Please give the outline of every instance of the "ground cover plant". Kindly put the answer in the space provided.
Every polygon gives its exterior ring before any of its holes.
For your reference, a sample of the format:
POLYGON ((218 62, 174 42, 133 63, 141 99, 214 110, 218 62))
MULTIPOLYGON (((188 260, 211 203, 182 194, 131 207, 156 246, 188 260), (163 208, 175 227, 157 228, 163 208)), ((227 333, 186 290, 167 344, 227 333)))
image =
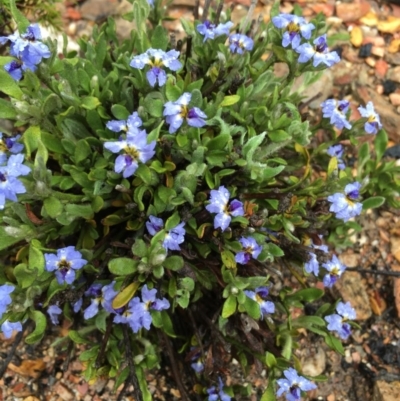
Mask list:
POLYGON ((333 250, 347 245, 350 234, 360 229, 355 219, 367 209, 386 204, 397 207, 398 167, 382 159, 388 140, 372 103, 358 106, 362 119, 350 122, 350 103, 344 99, 329 99, 322 103, 319 118, 311 119, 305 112, 300 89, 292 92, 293 81, 302 75, 304 88, 320 77, 320 72, 341 61, 337 52, 331 48, 322 16, 308 22, 299 15, 280 14, 278 3, 272 9, 270 22, 253 21, 250 13, 240 26, 233 26, 228 11, 208 10, 193 23, 182 21, 187 37, 177 44, 162 26, 165 10, 160 2, 132 1, 132 12, 125 17, 137 23, 130 39, 119 42, 112 18, 80 42, 81 52, 68 52, 65 39, 63 55, 57 54, 57 42, 41 37, 40 26, 30 23, 9 0, 9 10, 19 30, 0 39, 9 54, 0 58, 0 118, 12 123, 0 141, 0 254, 0 313, 2 334, 9 339, 15 331, 26 332, 25 342, 36 343, 46 335, 46 328, 68 318, 72 325, 67 337, 60 338, 55 345, 73 352, 75 343, 86 347, 81 356, 87 381, 106 376, 115 378, 115 387, 133 382, 137 400, 151 400, 145 373, 164 364, 171 366, 183 399, 229 400, 235 396, 250 396, 252 386, 226 386, 225 379, 234 357, 247 375, 251 367, 267 370, 269 383, 261 399, 267 401, 283 396, 289 401, 300 400, 302 393, 314 389, 323 377, 305 377, 293 352, 302 329, 320 335, 332 349, 343 353, 342 340, 348 340, 357 315, 349 302, 321 303, 324 288, 332 288, 346 269, 333 250), (287 270, 299 284, 275 290, 273 276, 287 270), (356 168, 347 165, 344 145, 359 148, 356 168), (289 72, 283 77, 274 76, 274 64, 285 63, 289 72), (318 302, 312 314, 292 313, 318 302), (316 139, 318 132, 324 134, 324 143, 316 139))

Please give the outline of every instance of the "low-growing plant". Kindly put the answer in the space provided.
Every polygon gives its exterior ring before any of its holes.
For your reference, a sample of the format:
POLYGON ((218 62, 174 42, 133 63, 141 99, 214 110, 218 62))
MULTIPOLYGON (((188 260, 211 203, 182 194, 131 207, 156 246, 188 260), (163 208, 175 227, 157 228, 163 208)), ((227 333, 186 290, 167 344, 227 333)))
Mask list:
POLYGON ((333 349, 343 354, 342 341, 349 338, 356 314, 349 302, 322 302, 324 291, 318 280, 329 290, 347 269, 325 244, 329 235, 338 244, 345 243, 350 230, 358 229, 356 219, 365 209, 381 206, 387 198, 391 205, 397 206, 398 169, 381 161, 388 140, 371 102, 359 108, 362 119, 350 122, 349 100, 327 99, 321 106, 321 113, 312 119, 306 113, 301 93, 292 90, 295 79, 302 76, 305 87, 320 77, 320 72, 341 61, 337 53, 327 48, 325 20, 320 15, 308 22, 299 15, 279 14, 278 3, 271 10, 271 22, 252 21, 250 16, 235 28, 228 11, 222 17, 221 8, 192 22, 181 20, 187 37, 181 42, 171 41, 161 22, 165 15, 159 2, 132 1, 132 12, 125 17, 137 22, 129 40, 119 41, 112 18, 94 31, 92 38, 79 40, 80 52, 68 52, 65 39, 63 56, 57 55, 57 42, 41 37, 39 26, 30 24, 14 6, 10 8, 20 31, 0 38, 0 43, 9 47, 9 56, 1 57, 0 117, 13 125, 1 138, 0 201, 2 225, 0 229, 0 313, 3 335, 10 338, 13 330, 29 332, 24 340, 30 344, 41 341, 49 325, 58 325, 63 318, 71 322, 67 337, 59 338, 54 345, 72 351, 71 343, 84 344, 86 350, 80 354, 86 381, 105 376, 114 378, 116 390, 123 383, 134 383, 137 399, 152 400, 146 381, 146 371, 170 364, 183 399, 229 400, 235 395, 245 397, 253 392, 251 385, 224 385, 234 357, 247 375, 252 366, 259 372, 266 368, 268 383, 261 400, 268 401, 284 394, 289 401, 300 400, 301 392, 312 390, 323 377, 301 377, 301 365, 294 352, 304 329, 323 339, 333 349), (360 144, 356 172, 346 165, 345 154, 360 144), (287 64, 287 74, 280 78, 274 74, 275 63, 287 64), (298 312, 314 302, 312 315, 298 312), (376 158, 370 151, 373 141, 376 158))

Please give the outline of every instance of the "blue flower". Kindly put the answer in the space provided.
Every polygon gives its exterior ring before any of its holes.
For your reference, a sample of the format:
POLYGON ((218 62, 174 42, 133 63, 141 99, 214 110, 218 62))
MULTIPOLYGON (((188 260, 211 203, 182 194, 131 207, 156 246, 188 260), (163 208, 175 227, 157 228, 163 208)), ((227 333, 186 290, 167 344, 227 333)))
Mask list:
POLYGON ((358 109, 362 117, 367 118, 367 120, 365 123, 364 127, 365 131, 369 134, 375 134, 382 128, 382 124, 381 124, 379 115, 375 112, 374 107, 372 101, 368 102, 365 108, 361 106, 358 109))
POLYGON ((238 263, 243 264, 247 264, 251 258, 251 257, 255 259, 258 257, 262 250, 262 246, 259 245, 254 238, 250 237, 246 238, 247 237, 241 237, 239 240, 242 246, 243 251, 240 252, 235 255, 235 261, 238 263))
POLYGON ((231 52, 234 53, 243 54, 245 50, 246 51, 251 51, 253 48, 254 44, 253 40, 249 37, 245 35, 236 33, 229 36, 229 47, 231 52))
POLYGON ((167 76, 163 68, 164 66, 172 71, 178 71, 182 66, 181 62, 178 59, 180 53, 174 49, 167 52, 159 49, 148 49, 145 53, 136 56, 131 60, 130 66, 141 70, 148 64, 151 68, 146 74, 147 80, 153 88, 157 82, 160 87, 166 84, 167 76))
POLYGON ((326 287, 331 288, 336 282, 341 275, 342 275, 346 268, 346 266, 342 264, 336 255, 333 255, 332 259, 328 262, 322 264, 322 267, 326 269, 327 270, 327 274, 323 277, 323 282, 326 287))
POLYGON ((337 144, 337 145, 330 146, 327 151, 328 155, 329 155, 332 157, 336 157, 337 159, 338 167, 340 170, 344 170, 345 169, 345 165, 342 159, 344 151, 343 147, 341 144, 337 144))
MULTIPOLYGON (((163 241, 163 247, 167 250, 180 250, 179 244, 184 242, 185 231, 184 227, 185 223, 182 222, 167 232, 163 241)), ((150 235, 154 236, 158 232, 164 228, 164 223, 162 219, 151 215, 149 217, 150 221, 146 222, 146 227, 150 235)))
POLYGON ((36 24, 32 24, 27 29, 25 33, 19 36, 18 32, 15 33, 6 37, 0 37, 0 44, 4 44, 9 41, 11 42, 10 47, 10 54, 19 59, 5 65, 5 69, 15 80, 20 80, 22 76, 22 71, 29 69, 35 72, 36 65, 40 63, 43 58, 49 58, 51 54, 47 46, 41 42, 41 35, 39 26, 36 24))
POLYGON ((24 159, 24 155, 19 154, 17 155, 11 155, 8 160, 6 166, 0 166, 0 210, 4 208, 6 199, 16 202, 18 201, 17 194, 21 194, 26 192, 26 189, 22 183, 17 178, 17 177, 29 174, 31 170, 30 168, 22 164, 24 159))
POLYGON ((21 332, 23 328, 21 322, 10 322, 9 320, 5 320, 2 324, 1 327, 1 331, 2 331, 5 338, 7 339, 11 338, 13 331, 16 331, 21 332))
POLYGON ((244 215, 243 203, 235 199, 231 201, 229 205, 228 204, 230 196, 229 192, 224 186, 220 186, 218 190, 211 190, 210 195, 210 204, 207 205, 206 208, 210 213, 217 213, 214 219, 214 229, 220 228, 223 232, 227 229, 231 221, 231 216, 235 217, 244 215))
POLYGON ((337 101, 333 99, 328 99, 321 104, 324 119, 325 118, 330 118, 330 123, 334 125, 339 129, 348 128, 346 129, 351 129, 351 125, 346 118, 346 114, 349 108, 350 103, 346 100, 337 101))
MULTIPOLYGON (((197 352, 191 357, 191 361, 195 361, 191 364, 192 369, 197 373, 201 373, 204 369, 204 358, 201 352, 197 352)), ((196 347, 191 347, 191 351, 193 351, 195 348, 196 347)))
POLYGON ((300 55, 298 60, 300 63, 304 63, 308 62, 313 57, 313 66, 316 67, 322 63, 329 67, 332 66, 340 61, 340 58, 336 51, 329 52, 328 47, 326 40, 326 34, 325 34, 313 40, 314 46, 308 43, 305 43, 297 47, 295 50, 300 55))
POLYGON ((181 249, 179 245, 180 244, 184 242, 185 231, 184 226, 185 224, 186 223, 182 222, 175 227, 167 232, 163 242, 163 247, 167 250, 179 250, 181 249))
POLYGON ((303 377, 298 375, 297 371, 293 368, 289 368, 283 372, 283 373, 286 378, 277 380, 277 384, 280 386, 276 393, 278 397, 285 393, 286 401, 299 401, 301 397, 301 391, 308 391, 318 388, 315 384, 303 377))
POLYGON ((177 100, 173 102, 169 101, 164 106, 164 110, 163 114, 166 118, 166 122, 170 125, 169 130, 171 134, 176 132, 181 126, 185 118, 189 126, 195 127, 199 128, 204 126, 207 123, 203 120, 207 118, 206 114, 196 107, 190 108, 188 106, 191 99, 191 94, 186 92, 177 100))
POLYGON ((281 14, 272 18, 273 24, 278 28, 285 29, 283 36, 282 42, 282 46, 287 47, 290 43, 293 49, 297 48, 300 44, 301 40, 301 37, 308 40, 311 38, 311 34, 315 27, 312 23, 308 23, 304 18, 296 15, 288 14, 281 14))
POLYGON ((112 120, 107 123, 106 126, 108 129, 114 132, 118 132, 123 131, 127 132, 128 131, 132 133, 136 133, 138 128, 142 126, 142 121, 139 116, 137 112, 133 112, 128 118, 127 120, 112 120))
POLYGON ((15 289, 16 288, 12 285, 8 284, 5 284, 0 286, 0 318, 1 320, 2 316, 6 311, 9 304, 11 304, 12 300, 10 296, 10 295, 15 289))
POLYGON ((100 303, 106 311, 110 313, 115 312, 112 306, 112 302, 115 297, 118 293, 114 288, 115 281, 109 284, 104 286, 105 285, 98 283, 93 283, 85 293, 86 296, 92 296, 91 304, 84 310, 84 319, 89 319, 93 317, 98 314, 99 310, 100 303))
POLYGON ((9 73, 9 74, 13 79, 17 81, 21 80, 23 75, 23 71, 30 70, 33 72, 36 71, 37 67, 35 65, 25 62, 18 60, 14 60, 4 65, 4 67, 5 71, 9 73))
POLYGON ((150 235, 154 236, 157 232, 158 232, 164 227, 164 223, 162 219, 151 215, 150 214, 149 219, 151 221, 146 222, 146 227, 150 235))
POLYGON ((331 331, 336 331, 342 340, 347 340, 351 333, 351 327, 349 323, 346 322, 349 320, 353 320, 356 318, 356 314, 355 310, 351 306, 350 302, 345 303, 339 302, 336 308, 338 314, 334 314, 326 316, 325 319, 328 323, 327 329, 331 331))
POLYGON ((204 36, 204 38, 203 42, 204 42, 208 39, 213 39, 219 36, 224 35, 229 35, 230 28, 234 25, 233 22, 229 21, 225 23, 221 23, 216 26, 216 25, 212 23, 208 20, 207 19, 204 23, 197 25, 196 29, 200 34, 204 36))
POLYGON ((124 178, 128 178, 134 174, 138 167, 138 162, 146 163, 149 160, 155 155, 155 151, 156 141, 152 141, 149 145, 147 142, 147 135, 145 130, 137 130, 134 132, 128 131, 126 135, 126 139, 120 138, 119 141, 111 142, 105 142, 104 147, 108 150, 116 154, 122 150, 126 153, 117 157, 115 161, 114 171, 122 174, 124 178))
POLYGON ((148 290, 147 284, 142 287, 141 296, 142 300, 138 297, 133 298, 129 303, 124 316, 118 315, 114 318, 114 322, 119 323, 126 323, 130 326, 134 333, 137 333, 141 328, 150 329, 152 321, 152 317, 149 310, 161 311, 170 308, 170 302, 165 298, 160 299, 156 298, 157 291, 156 289, 148 290))
MULTIPOLYGON (((313 252, 309 252, 309 256, 310 258, 304 265, 305 271, 310 274, 312 273, 316 276, 318 276, 319 272, 319 262, 317 258, 317 255, 313 252)), ((328 253, 328 247, 325 245, 317 245, 313 243, 311 243, 311 247, 315 249, 319 250, 325 253, 328 253)))
POLYGON ((244 291, 245 295, 255 301, 259 304, 261 313, 261 318, 263 318, 265 314, 270 314, 275 312, 275 307, 274 303, 270 301, 266 301, 266 297, 268 296, 269 292, 269 291, 268 287, 259 287, 252 291, 246 290, 244 291))
POLYGON ((361 184, 357 182, 352 183, 345 186, 344 193, 335 193, 334 195, 328 196, 327 200, 332 203, 329 210, 332 212, 336 213, 335 218, 341 219, 345 222, 351 218, 360 215, 362 210, 362 204, 356 201, 359 197, 359 189, 361 188, 361 184))
POLYGON ((55 325, 58 325, 59 323, 59 319, 58 321, 59 316, 62 312, 62 309, 57 305, 55 304, 48 307, 47 312, 49 314, 51 322, 55 325))
POLYGON ((210 401, 230 401, 231 397, 226 393, 223 390, 224 385, 221 378, 219 376, 218 381, 219 379, 219 384, 218 389, 214 386, 210 387, 212 388, 207 389, 208 396, 207 400, 210 401))
POLYGON ((3 163, 7 161, 6 153, 9 152, 16 154, 17 154, 23 151, 24 145, 18 142, 17 142, 21 136, 22 135, 18 135, 14 137, 9 137, 5 136, 0 131, 0 163, 3 163))
POLYGON ((46 264, 45 266, 46 270, 50 272, 55 271, 55 275, 59 284, 61 285, 65 283, 68 284, 72 284, 75 279, 76 275, 75 271, 80 269, 87 264, 87 260, 82 259, 82 255, 78 250, 77 252, 73 246, 70 246, 57 250, 57 255, 51 254, 44 254, 46 264))

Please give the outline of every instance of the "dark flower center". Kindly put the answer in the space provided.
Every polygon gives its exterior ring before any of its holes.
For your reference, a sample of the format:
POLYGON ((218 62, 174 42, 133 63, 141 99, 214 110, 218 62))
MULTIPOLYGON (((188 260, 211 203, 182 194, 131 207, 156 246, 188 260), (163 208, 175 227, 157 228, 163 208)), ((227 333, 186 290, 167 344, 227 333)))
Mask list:
POLYGON ((317 44, 315 48, 316 52, 320 53, 324 53, 327 49, 328 46, 327 45, 326 41, 324 39, 320 39, 318 44, 317 44))
POLYGON ((10 73, 21 68, 22 64, 22 63, 16 60, 15 60, 11 62, 8 68, 10 73))
POLYGON ((187 118, 190 119, 195 118, 199 118, 199 116, 196 112, 194 108, 193 108, 189 110, 187 114, 187 118))
POLYGON ((8 180, 7 179, 6 175, 0 172, 0 181, 4 182, 8 180))
POLYGON ((358 199, 359 195, 359 191, 356 189, 352 191, 347 194, 347 197, 351 199, 351 200, 355 200, 358 199))

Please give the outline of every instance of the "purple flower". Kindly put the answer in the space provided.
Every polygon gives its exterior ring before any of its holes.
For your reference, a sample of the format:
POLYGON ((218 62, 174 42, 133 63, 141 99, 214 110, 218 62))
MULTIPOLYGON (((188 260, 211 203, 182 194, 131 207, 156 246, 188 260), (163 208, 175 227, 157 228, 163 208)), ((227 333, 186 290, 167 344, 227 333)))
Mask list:
POLYGON ((224 35, 229 35, 230 28, 234 25, 233 22, 229 21, 225 23, 221 23, 216 26, 216 25, 207 20, 203 23, 198 25, 196 29, 200 34, 204 36, 204 38, 203 42, 204 42, 208 39, 213 39, 219 36, 224 35))
POLYGON ((361 106, 358 109, 362 117, 367 118, 367 120, 365 123, 364 127, 365 131, 369 134, 375 134, 382 128, 382 124, 381 124, 379 115, 375 112, 374 107, 372 101, 368 102, 365 108, 361 106))
POLYGON ((150 235, 154 236, 154 235, 162 229, 163 229, 164 225, 163 219, 150 215, 149 218, 150 221, 146 222, 146 227, 150 235))
POLYGON ((112 302, 115 297, 118 293, 114 288, 115 280, 113 282, 105 286, 99 283, 93 283, 85 293, 85 295, 93 297, 90 304, 84 311, 84 319, 89 319, 93 317, 98 314, 99 310, 100 303, 106 311, 110 313, 115 312, 112 306, 112 302))
MULTIPOLYGON (((8 41, 11 41, 10 50, 10 54, 15 57, 19 58, 26 67, 30 69, 34 68, 34 66, 40 63, 43 58, 49 58, 51 54, 47 46, 39 41, 41 40, 40 27, 36 24, 31 24, 27 29, 25 33, 20 36, 17 32, 7 37, 0 37, 0 44, 4 44, 8 41)), ((16 68, 12 65, 12 69, 16 68)))
POLYGON ((314 46, 308 43, 305 43, 297 47, 295 50, 300 55, 298 61, 300 63, 304 63, 308 62, 313 57, 313 66, 316 67, 322 63, 329 67, 330 67, 339 62, 340 58, 337 52, 329 52, 326 40, 326 34, 325 34, 313 40, 314 46))
MULTIPOLYGON (((186 223, 182 222, 167 232, 163 241, 163 247, 167 250, 180 250, 179 244, 184 243, 185 229, 183 228, 186 223)), ((146 227, 150 235, 154 236, 158 232, 164 228, 164 223, 162 219, 151 215, 149 218, 150 221, 146 222, 146 227)))
POLYGON ((335 218, 341 219, 345 222, 351 218, 360 215, 362 208, 362 204, 356 201, 359 197, 359 190, 361 187, 361 183, 355 182, 347 185, 344 190, 345 193, 335 193, 334 195, 328 196, 327 200, 332 203, 329 210, 332 212, 336 213, 335 218))
POLYGON ((150 310, 154 310, 159 311, 167 309, 170 307, 169 301, 165 298, 160 299, 156 298, 157 291, 156 289, 148 290, 147 284, 142 288, 141 295, 142 300, 138 297, 133 298, 129 303, 124 317, 118 316, 118 315, 114 318, 114 322, 119 323, 127 323, 132 329, 134 333, 137 333, 141 328, 150 329, 152 321, 150 310))
POLYGON ((328 99, 321 104, 324 119, 325 118, 330 118, 330 123, 334 125, 339 129, 343 129, 345 126, 347 129, 351 129, 351 125, 346 118, 346 114, 349 108, 350 103, 346 100, 337 101, 333 99, 328 99))
POLYGON ((128 131, 126 135, 126 139, 120 138, 119 141, 111 142, 105 142, 104 147, 108 150, 114 153, 117 153, 123 150, 124 154, 117 157, 115 161, 114 171, 122 174, 124 178, 128 178, 134 174, 138 167, 138 162, 146 163, 149 160, 155 155, 155 151, 156 141, 152 141, 149 145, 147 142, 147 135, 145 130, 137 130, 134 132, 128 131))
POLYGON ((338 314, 334 314, 326 316, 325 319, 328 323, 327 329, 331 331, 336 331, 342 340, 347 340, 351 333, 351 327, 347 321, 349 320, 353 320, 356 318, 356 314, 355 310, 351 306, 350 302, 345 303, 339 302, 336 308, 338 314))
POLYGON ((23 71, 30 70, 33 72, 38 68, 34 65, 27 62, 25 62, 18 60, 14 60, 4 65, 4 70, 9 73, 9 74, 13 79, 17 81, 21 80, 23 73, 23 71))
POLYGON ((322 267, 326 269, 327 270, 327 274, 323 277, 323 282, 326 287, 331 288, 336 282, 341 275, 342 275, 346 268, 346 266, 342 264, 336 255, 333 255, 331 261, 322 264, 322 267))
POLYGON ((290 43, 293 49, 297 48, 300 44, 301 40, 301 37, 308 40, 311 38, 311 34, 315 27, 312 23, 308 23, 305 19, 296 15, 288 14, 281 14, 272 18, 273 24, 278 28, 285 29, 283 36, 282 42, 282 46, 287 47, 290 43))
POLYGON ((77 301, 72 304, 72 306, 74 313, 78 313, 81 309, 83 303, 83 299, 82 297, 77 300, 77 301))
MULTIPOLYGON (((304 264, 305 271, 310 274, 312 273, 316 276, 318 276, 319 272, 319 262, 317 258, 317 255, 313 252, 309 252, 310 259, 304 264)), ((325 252, 323 253, 328 253, 328 247, 325 245, 316 245, 313 243, 311 243, 311 247, 318 250, 325 252)), ((322 236, 319 237, 322 238, 322 236)))
POLYGON ((0 163, 5 163, 7 158, 6 155, 7 151, 12 153, 17 154, 23 151, 24 145, 16 141, 22 136, 18 135, 14 137, 9 137, 5 136, 0 131, 0 163))
POLYGON ((11 304, 12 300, 10 296, 10 294, 14 291, 15 287, 13 285, 5 284, 0 286, 0 320, 2 316, 6 311, 9 304, 11 304))
POLYGON ((87 264, 86 260, 82 258, 82 254, 74 249, 76 247, 70 246, 57 250, 57 255, 51 254, 44 254, 46 264, 45 269, 50 272, 55 271, 55 275, 59 284, 61 285, 65 283, 68 284, 72 284, 75 279, 76 274, 75 271, 80 269, 87 264))
POLYGON ((268 287, 259 287, 252 291, 246 290, 244 291, 245 295, 255 301, 259 304, 261 313, 261 318, 263 318, 265 314, 270 314, 275 312, 275 307, 274 303, 270 301, 266 301, 266 297, 268 296, 269 291, 268 287))
POLYGON ((181 126, 185 118, 189 126, 195 127, 199 128, 204 126, 207 123, 203 120, 208 117, 197 107, 189 108, 188 105, 191 99, 192 94, 185 92, 179 99, 173 102, 169 101, 164 106, 164 110, 163 114, 166 118, 166 122, 170 125, 169 130, 171 134, 176 132, 181 126))
POLYGON ((330 146, 327 151, 328 155, 329 155, 332 157, 336 157, 337 159, 338 167, 340 170, 344 170, 345 169, 345 165, 342 159, 344 151, 343 147, 341 144, 337 144, 337 145, 330 146))
POLYGON ((116 132, 124 131, 126 132, 128 131, 132 133, 136 133, 139 127, 142 125, 142 121, 139 116, 137 112, 133 112, 128 118, 127 120, 112 120, 107 123, 106 126, 109 130, 116 132))
POLYGON ((130 66, 142 70, 147 64, 152 68, 145 74, 150 85, 154 87, 157 82, 160 87, 166 84, 167 75, 163 69, 164 66, 172 71, 178 71, 182 66, 181 62, 178 59, 180 53, 174 49, 167 52, 159 49, 148 49, 145 53, 136 56, 131 60, 130 66))
POLYGON ((20 154, 16 155, 11 155, 8 160, 6 166, 0 166, 0 210, 4 209, 6 199, 16 202, 18 201, 17 194, 21 194, 27 192, 23 184, 16 177, 27 175, 31 170, 30 168, 22 164, 24 159, 24 155, 20 154))
POLYGON ((183 222, 182 222, 168 232, 167 232, 163 242, 163 247, 167 250, 179 250, 181 249, 179 245, 180 244, 184 242, 185 231, 184 227, 185 223, 183 222))
MULTIPOLYGON (((195 361, 192 363, 191 362, 191 366, 196 373, 201 373, 204 369, 204 358, 201 352, 199 352, 201 351, 197 352, 192 356, 191 361, 195 361)), ((193 351, 195 348, 196 347, 191 347, 191 351, 193 351)))
POLYGON ((235 217, 244 215, 243 203, 235 199, 231 201, 229 205, 228 205, 230 194, 228 190, 224 186, 220 186, 218 190, 211 190, 210 195, 210 204, 207 205, 206 208, 210 213, 217 213, 214 219, 214 229, 220 228, 223 232, 227 229, 231 221, 231 216, 235 217))
POLYGON ((253 40, 249 37, 245 35, 236 33, 229 36, 229 47, 231 52, 234 53, 243 54, 245 50, 246 51, 251 51, 253 48, 254 44, 253 40))
POLYGON ((212 388, 207 389, 208 396, 207 400, 210 401, 230 401, 231 397, 226 393, 223 390, 224 385, 221 378, 219 376, 218 381, 219 379, 219 384, 218 389, 214 386, 210 387, 212 388))
POLYGON ((49 315, 51 320, 54 325, 58 325, 59 324, 58 315, 60 315, 62 313, 62 309, 57 305, 55 304, 48 307, 47 312, 49 315))
POLYGON ((276 393, 278 397, 285 393, 285 396, 288 401, 299 401, 301 396, 301 391, 308 391, 318 388, 315 384, 303 377, 298 375, 297 371, 293 368, 289 368, 283 372, 283 373, 286 378, 277 380, 277 384, 280 386, 276 393))
POLYGON ((11 338, 13 331, 16 331, 21 332, 23 328, 21 322, 10 322, 9 320, 5 320, 2 324, 1 327, 1 331, 2 331, 5 338, 7 339, 11 338))
POLYGON ((254 238, 250 237, 246 238, 247 237, 241 237, 239 240, 242 246, 243 251, 240 252, 235 255, 235 261, 238 263, 243 264, 247 264, 251 258, 251 257, 255 259, 258 257, 262 250, 262 246, 259 245, 254 238))

